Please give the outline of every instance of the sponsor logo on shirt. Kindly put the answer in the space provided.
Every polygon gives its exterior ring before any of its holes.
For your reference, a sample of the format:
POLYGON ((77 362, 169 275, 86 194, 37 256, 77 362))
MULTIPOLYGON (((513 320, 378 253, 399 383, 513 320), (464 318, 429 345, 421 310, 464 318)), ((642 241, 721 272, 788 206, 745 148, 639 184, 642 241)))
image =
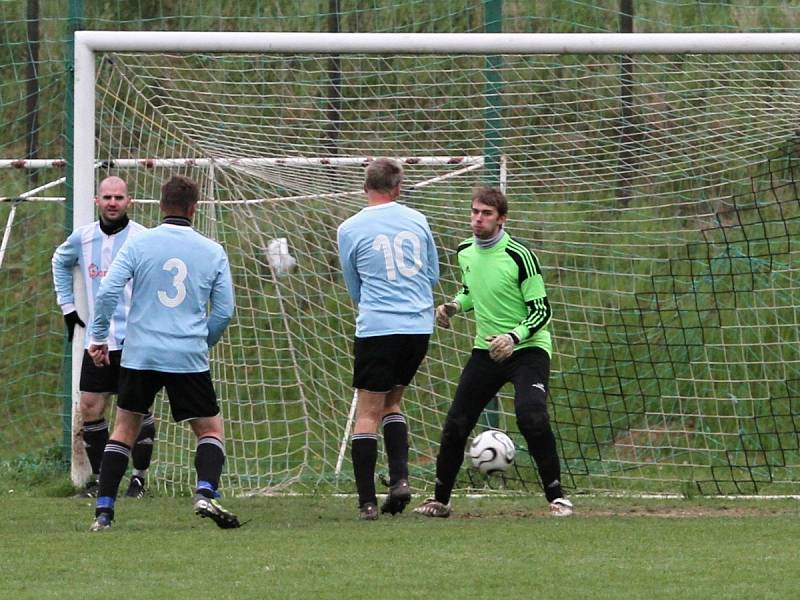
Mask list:
POLYGON ((88 274, 91 279, 102 278, 106 277, 107 271, 101 270, 92 262, 88 267, 88 274))

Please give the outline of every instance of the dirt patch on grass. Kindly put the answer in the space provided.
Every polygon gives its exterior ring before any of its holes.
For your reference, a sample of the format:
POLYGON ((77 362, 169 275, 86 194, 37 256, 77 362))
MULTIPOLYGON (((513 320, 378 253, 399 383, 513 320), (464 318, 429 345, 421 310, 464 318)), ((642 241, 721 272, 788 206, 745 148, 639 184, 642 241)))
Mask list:
MULTIPOLYGON (((656 500, 645 503, 624 500, 609 502, 592 499, 589 503, 573 498, 575 502, 575 513, 572 518, 605 518, 609 517, 634 518, 668 518, 681 519, 704 518, 738 518, 793 515, 800 516, 800 502, 791 500, 737 501, 723 503, 714 501, 698 503, 694 501, 683 502, 671 500, 660 505, 656 500)), ((494 506, 488 503, 477 510, 469 509, 461 512, 456 501, 451 518, 458 519, 537 518, 550 517, 547 506, 525 508, 494 506)))
POLYGON ((688 518, 727 517, 738 517, 796 514, 800 512, 797 507, 793 508, 786 507, 778 508, 739 507, 735 506, 712 507, 704 506, 678 507, 674 506, 662 507, 636 507, 624 509, 613 509, 590 508, 576 512, 576 515, 595 517, 607 517, 611 516, 624 517, 688 518))

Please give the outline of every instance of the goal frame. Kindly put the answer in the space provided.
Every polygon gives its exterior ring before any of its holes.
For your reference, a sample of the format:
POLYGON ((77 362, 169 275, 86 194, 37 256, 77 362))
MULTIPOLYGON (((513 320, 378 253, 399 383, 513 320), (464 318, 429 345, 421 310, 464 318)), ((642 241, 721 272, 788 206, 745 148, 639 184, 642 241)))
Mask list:
MULTIPOLYGON (((95 157, 95 96, 96 54, 102 52, 191 52, 301 54, 396 54, 419 55, 444 54, 499 55, 508 54, 595 54, 599 55, 674 54, 800 54, 800 33, 632 33, 626 34, 592 33, 559 34, 431 33, 402 34, 386 33, 350 33, 166 32, 77 31, 74 35, 74 80, 73 161, 67 175, 72 181, 73 199, 73 228, 89 223, 95 218, 93 209, 95 157)), ((79 404, 78 376, 83 350, 83 335, 75 335, 72 348, 72 420, 74 433, 79 404)), ((81 483, 88 475, 88 466, 78 453, 77 438, 73 435, 71 475, 74 482, 81 483)), ((87 302, 82 286, 75 281, 75 297, 79 311, 86 312, 87 302)))

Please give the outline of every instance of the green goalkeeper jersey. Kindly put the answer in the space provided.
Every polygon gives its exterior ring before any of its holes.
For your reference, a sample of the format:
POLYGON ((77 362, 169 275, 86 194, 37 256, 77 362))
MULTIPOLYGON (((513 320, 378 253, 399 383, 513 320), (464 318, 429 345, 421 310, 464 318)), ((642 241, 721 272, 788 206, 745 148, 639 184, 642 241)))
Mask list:
POLYGON ((459 303, 462 312, 474 310, 477 328, 474 348, 486 349, 490 346, 485 337, 513 332, 520 341, 515 349, 534 346, 539 347, 551 354, 552 348, 551 335, 547 326, 551 317, 551 310, 546 294, 540 266, 536 256, 525 246, 504 232, 500 240, 490 248, 480 248, 471 238, 459 244, 457 257, 462 277, 463 287, 454 299, 459 303))

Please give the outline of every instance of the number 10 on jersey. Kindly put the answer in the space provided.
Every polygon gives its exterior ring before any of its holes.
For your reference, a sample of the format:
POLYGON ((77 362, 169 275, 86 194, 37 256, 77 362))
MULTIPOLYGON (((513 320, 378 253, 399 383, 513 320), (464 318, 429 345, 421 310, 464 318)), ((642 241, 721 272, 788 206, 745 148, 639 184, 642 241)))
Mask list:
POLYGON ((422 269, 421 248, 421 242, 416 233, 404 230, 398 233, 392 240, 386 234, 381 234, 375 237, 372 247, 375 251, 382 252, 385 260, 387 279, 391 281, 396 280, 398 270, 403 276, 412 277, 422 269), (413 262, 411 265, 407 264, 403 246, 406 242, 410 242, 413 262))

